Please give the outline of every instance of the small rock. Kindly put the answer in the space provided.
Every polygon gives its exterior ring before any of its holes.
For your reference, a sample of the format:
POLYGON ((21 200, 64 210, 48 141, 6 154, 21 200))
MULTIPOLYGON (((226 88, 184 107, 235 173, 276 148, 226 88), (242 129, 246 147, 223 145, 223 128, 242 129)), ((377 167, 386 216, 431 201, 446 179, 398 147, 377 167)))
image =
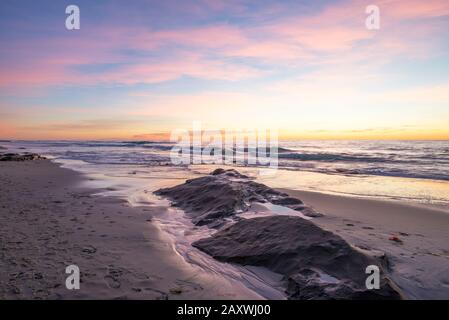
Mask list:
POLYGON ((171 288, 169 291, 170 293, 175 294, 181 294, 183 292, 182 288, 178 287, 174 288, 171 288))
POLYGON ((390 241, 394 241, 394 242, 402 244, 403 242, 399 237, 395 236, 391 236, 389 239, 390 241))

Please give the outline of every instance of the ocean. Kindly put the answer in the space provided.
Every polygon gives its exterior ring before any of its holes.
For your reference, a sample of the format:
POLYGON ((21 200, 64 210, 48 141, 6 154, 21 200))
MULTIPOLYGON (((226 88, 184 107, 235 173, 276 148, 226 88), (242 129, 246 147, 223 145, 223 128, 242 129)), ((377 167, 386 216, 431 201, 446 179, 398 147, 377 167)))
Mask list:
MULTIPOLYGON (((415 201, 428 204, 447 206, 449 202, 449 141, 389 141, 355 140, 303 140, 299 141, 279 141, 278 169, 273 175, 259 175, 256 170, 257 165, 244 164, 239 166, 239 170, 257 176, 258 180, 274 187, 281 187, 353 196, 374 197, 395 200, 415 201)), ((51 158, 67 167, 92 175, 101 175, 119 185, 126 185, 125 181, 137 179, 144 184, 143 179, 156 178, 156 186, 166 186, 176 181, 207 173, 218 165, 171 166, 170 151, 175 144, 168 142, 142 141, 13 141, 0 143, 12 151, 27 152, 35 152, 51 158)))
MULTIPOLYGON (((169 201, 153 194, 157 189, 182 184, 185 180, 202 176, 223 165, 198 164, 200 165, 171 165, 170 152, 174 144, 148 141, 1 141, 0 145, 7 147, 3 152, 34 152, 49 157, 64 167, 83 173, 86 177, 81 186, 93 188, 95 195, 121 197, 133 206, 146 206, 165 207, 164 212, 151 218, 153 222, 173 246, 176 251, 190 265, 204 273, 218 274, 237 283, 241 283, 263 297, 270 299, 283 299, 282 280, 279 275, 257 267, 246 267, 220 262, 192 246, 193 242, 210 236, 215 230, 206 226, 195 226, 181 209, 170 206, 169 201)), ((279 146, 279 168, 275 170, 247 164, 240 165, 235 169, 273 188, 285 188, 345 196, 404 202, 437 209, 446 214, 449 210, 449 141, 280 141, 279 146)), ((268 206, 271 214, 298 214, 298 212, 282 212, 288 207, 268 206)), ((247 217, 259 216, 265 212, 247 212, 247 217)))

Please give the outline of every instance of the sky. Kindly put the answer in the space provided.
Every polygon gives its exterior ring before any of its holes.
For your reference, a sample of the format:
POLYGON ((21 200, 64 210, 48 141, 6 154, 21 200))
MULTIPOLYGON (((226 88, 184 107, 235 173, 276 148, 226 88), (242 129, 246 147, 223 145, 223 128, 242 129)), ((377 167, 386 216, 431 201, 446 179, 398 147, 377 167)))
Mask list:
POLYGON ((339 0, 335 1, 265 0, 252 1, 234 0, 163 1, 73 0, 1 0, 0 5, 0 139, 164 139, 175 129, 190 129, 195 120, 206 130, 260 128, 278 129, 280 137, 286 139, 449 139, 449 0, 339 0), (80 30, 67 30, 65 9, 70 3, 80 7, 80 30), (367 5, 376 5, 380 11, 380 29, 368 30, 365 25, 367 5))

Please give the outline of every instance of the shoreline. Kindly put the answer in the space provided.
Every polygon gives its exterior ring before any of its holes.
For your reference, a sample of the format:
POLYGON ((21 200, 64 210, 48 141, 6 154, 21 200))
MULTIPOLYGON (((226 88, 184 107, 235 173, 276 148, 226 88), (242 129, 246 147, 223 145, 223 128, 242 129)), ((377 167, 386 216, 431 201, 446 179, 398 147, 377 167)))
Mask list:
MULTIPOLYGON (((329 194, 406 202, 412 201, 426 206, 430 204, 449 211, 449 180, 444 179, 438 179, 440 168, 434 168, 434 178, 421 178, 417 176, 396 174, 391 175, 373 172, 364 174, 358 171, 358 166, 350 167, 350 171, 317 170, 313 168, 321 163, 304 161, 300 167, 279 166, 273 179, 263 174, 258 177, 258 181, 276 188, 285 188, 314 191, 329 194)), ((120 141, 105 141, 101 142, 89 141, 77 141, 75 145, 63 141, 55 140, 55 144, 48 141, 16 141, 5 144, 11 152, 19 152, 28 151, 44 155, 61 163, 68 162, 67 167, 80 171, 104 172, 108 175, 112 175, 126 167, 143 173, 147 167, 156 161, 158 166, 164 157, 170 163, 165 144, 161 150, 150 141, 136 144, 132 142, 120 141), (100 162, 95 150, 96 144, 101 155, 100 162), (113 154, 108 154, 109 147, 115 148, 113 154), (66 152, 72 152, 69 156, 59 157, 66 152)), ((218 165, 191 165, 192 171, 198 170, 199 174, 207 174, 215 168, 228 166, 218 165)), ((244 173, 265 170, 260 166, 238 166, 234 168, 244 173)), ((330 159, 326 162, 331 168, 341 162, 330 159)), ((409 165, 405 164, 401 169, 410 170, 409 165)), ((444 172, 441 172, 441 178, 445 176, 444 172)), ((182 173, 178 176, 184 178, 182 173)), ((324 148, 323 153, 328 149, 324 148)))
MULTIPOLYGON (((82 187, 88 178, 86 174, 66 168, 49 160, 18 162, 9 162, 0 167, 0 175, 6 183, 0 196, 3 246, 0 252, 0 262, 5 272, 1 282, 8 284, 0 290, 0 299, 30 299, 34 298, 61 299, 263 299, 260 295, 248 288, 248 284, 223 278, 218 268, 215 277, 200 271, 199 266, 191 265, 176 251, 174 242, 156 222, 169 208, 161 206, 132 206, 124 200, 111 196, 95 195, 99 189, 82 187), (75 258, 81 261, 80 269, 88 275, 82 284, 87 290, 71 291, 64 288, 65 272, 62 264, 75 258), (21 280, 30 283, 29 288, 21 288, 21 280), (22 228, 21 234, 12 234, 10 230, 22 228), (56 231, 47 231, 49 220, 56 231), (46 191, 47 199, 39 195, 41 191, 46 191), (10 250, 19 252, 15 256, 10 255, 10 250), (23 188, 24 193, 17 192, 23 188)), ((281 191, 298 198, 325 216, 312 219, 315 224, 340 236, 351 244, 363 249, 368 248, 385 252, 391 263, 391 277, 410 299, 449 299, 449 276, 444 273, 449 267, 449 237, 443 232, 449 229, 449 220, 446 212, 438 209, 389 201, 340 196, 321 193, 280 188, 281 191), (398 236, 403 243, 391 242, 390 236, 398 236)))
POLYGON ((258 295, 241 285, 230 283, 218 277, 206 277, 185 263, 175 251, 172 244, 151 221, 156 216, 162 214, 166 207, 131 207, 127 202, 114 197, 93 195, 96 190, 80 186, 85 179, 81 173, 65 168, 48 160, 23 162, 4 162, 0 167, 1 184, 0 189, 0 264, 2 272, 0 276, 0 299, 261 299, 258 295), (65 268, 72 264, 79 266, 81 273, 81 290, 69 290, 65 288, 65 268))

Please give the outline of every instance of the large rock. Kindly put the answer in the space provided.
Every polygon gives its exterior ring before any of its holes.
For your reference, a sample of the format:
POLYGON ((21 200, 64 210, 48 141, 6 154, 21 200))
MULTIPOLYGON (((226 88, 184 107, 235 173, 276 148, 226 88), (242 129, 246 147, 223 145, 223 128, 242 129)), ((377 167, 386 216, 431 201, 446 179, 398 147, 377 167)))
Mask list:
POLYGON ((401 299, 401 293, 388 278, 381 260, 365 254, 351 246, 339 236, 320 228, 310 221, 294 216, 272 216, 242 220, 216 233, 212 237, 193 242, 194 246, 220 261, 248 265, 265 267, 284 276, 287 283, 286 293, 290 299, 401 299), (378 265, 381 271, 381 289, 368 290, 365 285, 366 276, 365 271, 368 265, 378 265))
POLYGON ((317 216, 321 215, 303 204, 301 200, 291 197, 286 194, 273 189, 263 184, 257 183, 251 180, 246 176, 241 174, 235 170, 216 169, 209 175, 194 179, 188 180, 183 184, 172 187, 157 190, 155 194, 167 197, 173 201, 173 205, 183 209, 196 225, 207 225, 211 227, 216 227, 222 225, 227 218, 233 218, 240 213, 247 211, 253 202, 259 202, 263 203, 268 202, 279 205, 285 206, 309 216, 317 216))

